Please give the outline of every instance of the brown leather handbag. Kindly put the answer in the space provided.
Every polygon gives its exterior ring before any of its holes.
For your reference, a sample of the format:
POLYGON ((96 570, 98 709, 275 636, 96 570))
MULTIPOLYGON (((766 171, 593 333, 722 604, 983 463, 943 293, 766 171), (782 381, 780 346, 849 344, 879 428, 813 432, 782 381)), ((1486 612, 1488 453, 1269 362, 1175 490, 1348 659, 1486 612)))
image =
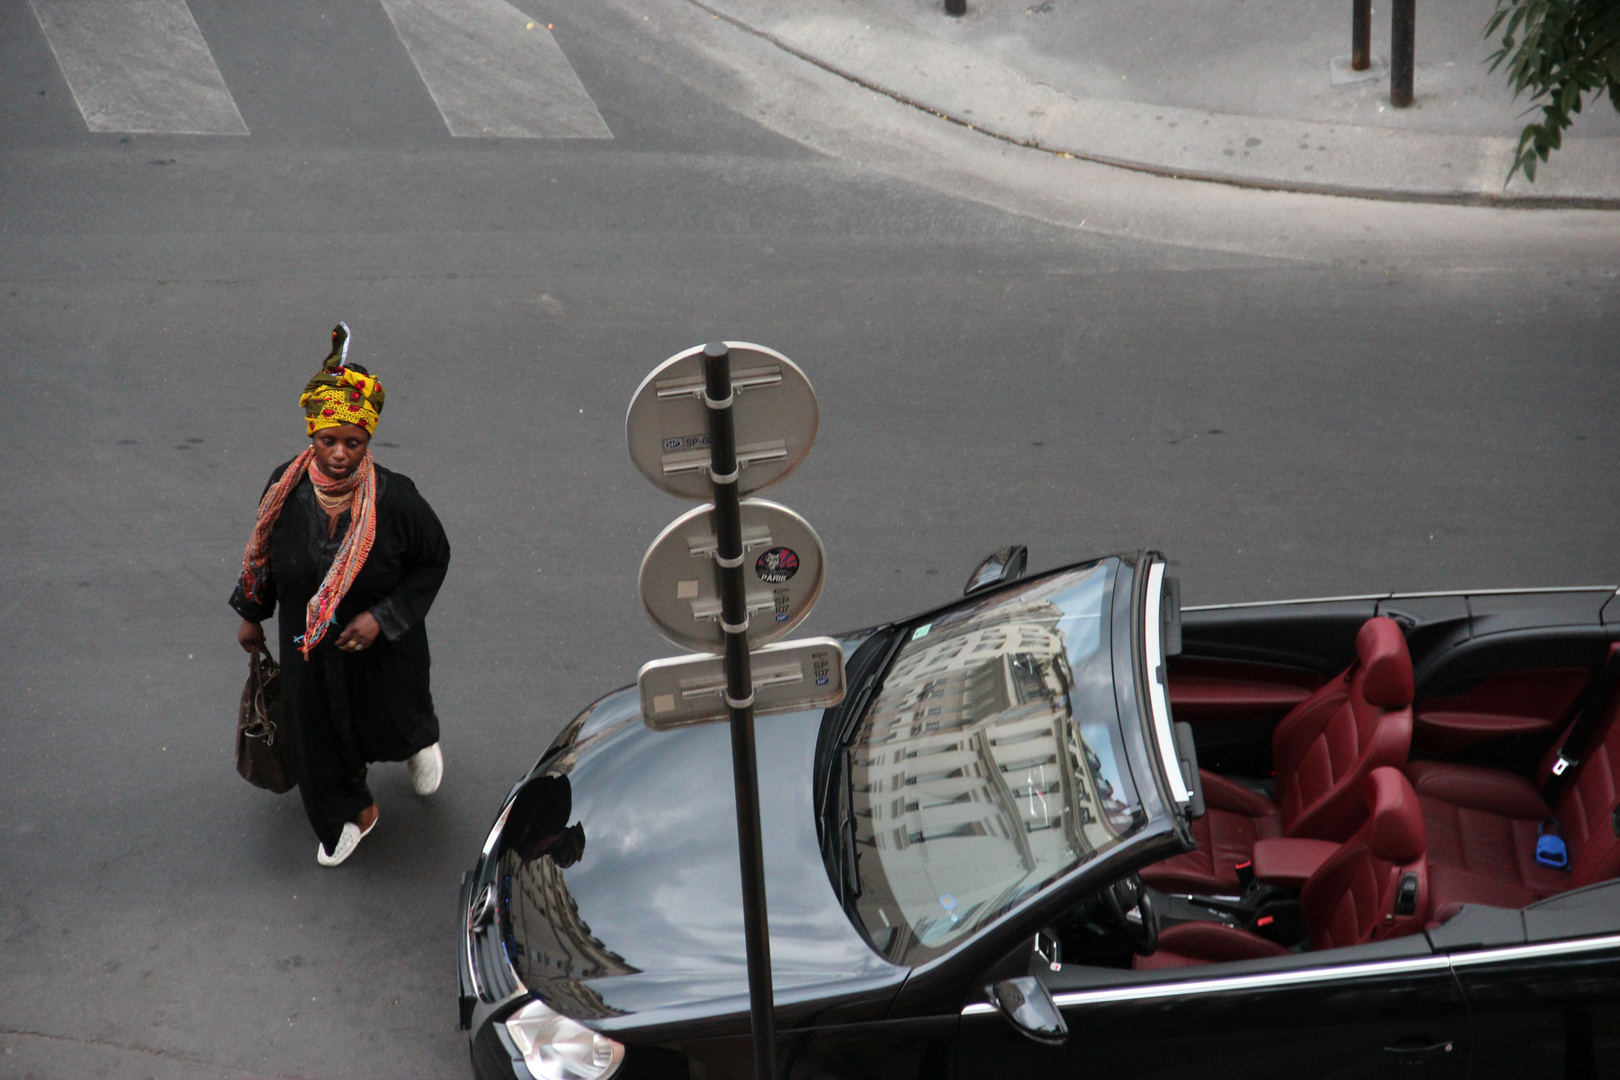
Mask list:
POLYGON ((250 783, 278 794, 291 790, 296 784, 290 745, 282 720, 281 679, 279 666, 267 650, 261 647, 250 654, 250 672, 242 694, 236 733, 236 763, 239 774, 250 783))

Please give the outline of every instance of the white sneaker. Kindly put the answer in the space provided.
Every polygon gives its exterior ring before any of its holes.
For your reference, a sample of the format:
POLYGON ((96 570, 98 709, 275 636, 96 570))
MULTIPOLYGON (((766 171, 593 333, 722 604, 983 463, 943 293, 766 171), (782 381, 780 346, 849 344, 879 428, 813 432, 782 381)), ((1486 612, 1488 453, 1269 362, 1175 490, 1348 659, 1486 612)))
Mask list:
POLYGON ((414 789, 418 795, 425 796, 433 794, 440 785, 443 773, 443 756, 439 744, 436 743, 410 756, 407 763, 414 789))
POLYGON ((341 832, 337 846, 332 854, 328 855, 323 844, 317 843, 317 861, 321 866, 334 867, 344 862, 353 852, 365 836, 374 829, 378 819, 374 818, 371 826, 363 830, 354 822, 345 823, 341 832))

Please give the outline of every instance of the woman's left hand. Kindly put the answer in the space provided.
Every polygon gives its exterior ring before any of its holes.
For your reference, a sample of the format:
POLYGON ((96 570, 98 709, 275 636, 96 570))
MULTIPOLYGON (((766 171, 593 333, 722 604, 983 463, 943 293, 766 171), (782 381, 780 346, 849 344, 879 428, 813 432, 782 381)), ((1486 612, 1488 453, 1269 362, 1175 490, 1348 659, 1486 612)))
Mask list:
POLYGON ((355 652, 361 651, 371 646, 380 632, 380 627, 375 618, 368 612, 362 612, 353 619, 341 633, 336 642, 336 647, 344 651, 355 652))

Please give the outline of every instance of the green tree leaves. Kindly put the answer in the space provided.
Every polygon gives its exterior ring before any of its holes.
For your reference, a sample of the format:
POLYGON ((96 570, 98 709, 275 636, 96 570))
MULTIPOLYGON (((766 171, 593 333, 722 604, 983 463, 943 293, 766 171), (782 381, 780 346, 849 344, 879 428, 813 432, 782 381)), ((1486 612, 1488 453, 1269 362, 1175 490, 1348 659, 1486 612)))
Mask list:
POLYGON ((1520 170, 1533 183, 1537 166, 1561 145, 1562 133, 1571 126, 1585 99, 1601 100, 1605 95, 1620 112, 1620 0, 1500 0, 1483 34, 1487 39, 1501 33, 1501 45, 1488 59, 1492 72, 1504 67, 1516 97, 1529 91, 1533 109, 1539 108, 1541 119, 1524 127, 1507 180, 1520 170))

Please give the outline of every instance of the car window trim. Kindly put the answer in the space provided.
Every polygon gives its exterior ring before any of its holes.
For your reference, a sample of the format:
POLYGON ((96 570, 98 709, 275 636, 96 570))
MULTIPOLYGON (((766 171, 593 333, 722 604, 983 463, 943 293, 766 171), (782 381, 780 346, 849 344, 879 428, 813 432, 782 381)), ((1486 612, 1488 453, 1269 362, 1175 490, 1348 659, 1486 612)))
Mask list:
MULTIPOLYGON (((1062 991, 1052 995, 1057 1007, 1063 1008, 1277 988, 1358 978, 1421 973, 1620 948, 1620 934, 1608 934, 1597 937, 1397 959, 1181 981, 1172 980, 1079 991, 1062 991)), ((997 1006, 977 1001, 962 1008, 962 1017, 997 1013, 997 1006)))
MULTIPOLYGON (((1054 1001, 1060 1008, 1158 999, 1276 988, 1370 976, 1414 973, 1447 969, 1450 959, 1442 955, 1376 961, 1354 964, 1209 978, 1186 981, 1170 981, 1125 985, 1094 990, 1065 991, 1053 994, 1054 1001)), ((975 1002, 961 1010, 964 1016, 996 1011, 995 1006, 975 1002)))
POLYGON ((1476 589, 1417 592, 1392 592, 1339 596, 1185 606, 1180 609, 1184 612, 1208 611, 1339 602, 1438 597, 1492 596, 1615 591, 1620 596, 1620 589, 1610 585, 1572 586, 1476 589))
POLYGON ((1559 941, 1507 946, 1451 954, 1450 959, 1454 967, 1465 968, 1494 963, 1506 963, 1524 959, 1533 959, 1615 948, 1620 948, 1620 933, 1612 933, 1594 937, 1569 939, 1559 941))
POLYGON ((1181 609, 1183 613, 1190 612, 1301 605, 1384 600, 1392 598, 1394 594, 1386 592, 1375 594, 1366 594, 1243 602, 1188 606, 1184 604, 1181 609))
POLYGON ((1156 558, 1148 567, 1142 621, 1144 649, 1143 659, 1154 738, 1164 771, 1171 799, 1178 809, 1185 810, 1193 798, 1183 774, 1176 749, 1167 694, 1167 675, 1161 637, 1162 631, 1161 606, 1163 602, 1163 583, 1167 563, 1156 558))
POLYGON ((1429 597, 1478 596, 1522 595, 1543 594, 1558 594, 1609 591, 1615 587, 1607 585, 1595 585, 1593 586, 1564 586, 1476 589, 1415 593, 1392 593, 1390 597, 1395 599, 1429 597))

